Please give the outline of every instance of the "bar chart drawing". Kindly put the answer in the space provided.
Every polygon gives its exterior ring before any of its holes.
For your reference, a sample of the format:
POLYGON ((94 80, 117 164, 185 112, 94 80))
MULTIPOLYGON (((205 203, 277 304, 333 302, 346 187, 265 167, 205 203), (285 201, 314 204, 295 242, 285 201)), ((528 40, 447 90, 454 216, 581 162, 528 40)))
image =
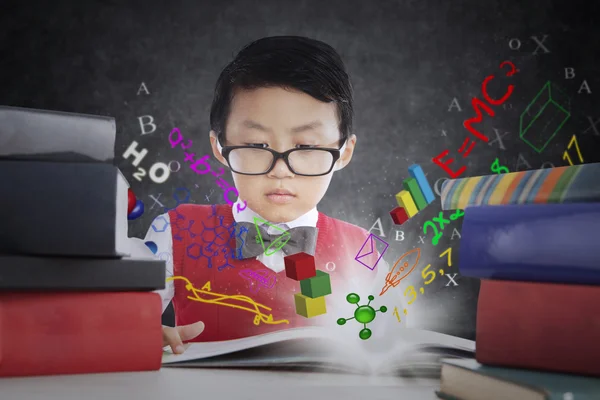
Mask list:
POLYGON ((435 197, 426 177, 421 167, 417 164, 412 164, 408 169, 409 173, 417 182, 424 196, 427 203, 428 204, 434 201, 435 197))
POLYGON ((401 225, 429 205, 435 198, 431 187, 420 165, 414 164, 407 168, 411 177, 403 180, 403 189, 395 195, 398 206, 389 212, 392 219, 396 225, 401 225))

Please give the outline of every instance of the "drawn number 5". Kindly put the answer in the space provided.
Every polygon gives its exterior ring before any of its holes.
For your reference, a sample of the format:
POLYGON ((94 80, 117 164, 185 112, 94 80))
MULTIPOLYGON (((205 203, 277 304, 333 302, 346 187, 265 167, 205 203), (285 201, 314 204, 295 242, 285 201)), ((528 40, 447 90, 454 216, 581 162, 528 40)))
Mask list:
POLYGON ((434 236, 432 239, 432 243, 435 247, 439 242, 439 240, 442 236, 442 233, 438 231, 437 226, 436 228, 435 224, 430 221, 426 221, 423 227, 423 232, 426 236, 427 232, 427 226, 431 226, 434 231, 434 236))
POLYGON ((407 294, 410 290, 411 298, 408 302, 409 305, 413 303, 415 300, 417 296, 417 294, 413 286, 412 285, 408 286, 404 293, 405 298, 407 294))
POLYGON ((425 267, 422 271, 422 277, 424 281, 424 284, 427 285, 429 284, 435 279, 436 275, 435 271, 426 271, 431 267, 430 263, 429 265, 425 267), (431 276, 431 278, 427 280, 425 279, 429 276, 431 276))

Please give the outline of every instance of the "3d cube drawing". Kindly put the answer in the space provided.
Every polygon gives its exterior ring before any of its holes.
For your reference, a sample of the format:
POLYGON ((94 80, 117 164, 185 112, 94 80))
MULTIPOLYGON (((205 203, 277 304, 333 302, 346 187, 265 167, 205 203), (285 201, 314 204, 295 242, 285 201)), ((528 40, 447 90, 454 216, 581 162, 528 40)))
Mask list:
POLYGON ((392 219, 396 225, 401 225, 409 219, 409 218, 406 212, 403 207, 399 206, 390 211, 390 215, 392 219))
POLYGON ((419 212, 410 193, 406 190, 402 190, 395 196, 399 206, 403 207, 407 214, 410 219, 419 212))
POLYGON ((294 297, 296 312, 299 315, 310 318, 327 313, 326 312, 326 306, 325 297, 310 298, 299 293, 295 293, 294 297))
POLYGON ((570 102, 567 96, 553 86, 549 80, 542 88, 520 116, 520 128, 519 135, 522 140, 528 144, 539 153, 543 151, 565 123, 570 116, 570 102))
POLYGON ((286 276, 297 281, 301 281, 305 279, 311 278, 316 276, 316 267, 314 257, 315 256, 302 252, 284 257, 285 271, 286 269, 286 276))
POLYGON ((312 299, 328 295, 332 293, 331 286, 330 276, 325 272, 318 270, 316 272, 316 276, 311 278, 305 279, 300 281, 301 294, 312 299))

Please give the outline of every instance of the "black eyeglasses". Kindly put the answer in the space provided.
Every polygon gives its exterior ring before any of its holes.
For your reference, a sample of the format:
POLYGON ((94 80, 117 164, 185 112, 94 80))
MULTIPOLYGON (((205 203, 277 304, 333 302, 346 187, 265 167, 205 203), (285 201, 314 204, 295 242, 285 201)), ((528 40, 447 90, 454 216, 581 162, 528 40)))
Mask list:
POLYGON ((218 143, 222 155, 228 163, 232 171, 239 174, 248 175, 262 175, 267 174, 272 171, 279 159, 283 159, 290 171, 296 175, 305 176, 321 176, 330 173, 336 162, 340 157, 344 144, 339 148, 299 148, 291 149, 281 153, 268 148, 261 148, 250 146, 222 146, 218 143))

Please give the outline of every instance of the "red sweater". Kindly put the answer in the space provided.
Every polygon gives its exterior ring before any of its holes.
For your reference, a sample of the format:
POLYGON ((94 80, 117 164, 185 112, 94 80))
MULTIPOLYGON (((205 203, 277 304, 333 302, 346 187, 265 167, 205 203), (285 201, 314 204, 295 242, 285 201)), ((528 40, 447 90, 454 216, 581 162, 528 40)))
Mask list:
MULTIPOLYGON (((210 292, 228 296, 241 295, 249 297, 255 302, 272 309, 258 308, 264 316, 272 315, 273 321, 288 320, 290 323, 272 324, 255 320, 256 313, 224 305, 193 300, 187 297, 196 298, 194 292, 186 289, 186 281, 175 279, 175 294, 173 300, 177 326, 201 321, 205 322, 205 331, 192 341, 202 342, 235 339, 285 329, 318 323, 319 317, 308 318, 295 314, 294 293, 300 292, 300 283, 285 276, 285 270, 278 273, 269 270, 271 280, 276 279, 276 283, 270 288, 258 285, 251 291, 248 280, 240 275, 240 270, 264 270, 268 268, 255 258, 241 260, 234 258, 237 254, 232 209, 230 205, 195 205, 185 204, 169 212, 172 227, 173 243, 173 275, 186 277, 196 289, 200 289, 210 282, 210 292), (257 294, 256 287, 261 287, 257 294)), ((332 293, 325 298, 328 305, 332 297, 344 301, 347 293, 340 293, 342 285, 353 277, 366 285, 375 279, 376 273, 353 259, 369 235, 364 229, 319 213, 317 225, 318 231, 315 259, 317 269, 328 273, 331 278, 332 293), (325 267, 328 262, 335 262, 335 269, 330 272, 325 267)), ((255 310, 254 304, 230 298, 198 293, 198 297, 210 301, 217 301, 255 310)), ((375 252, 364 261, 372 265, 379 255, 375 252)))

